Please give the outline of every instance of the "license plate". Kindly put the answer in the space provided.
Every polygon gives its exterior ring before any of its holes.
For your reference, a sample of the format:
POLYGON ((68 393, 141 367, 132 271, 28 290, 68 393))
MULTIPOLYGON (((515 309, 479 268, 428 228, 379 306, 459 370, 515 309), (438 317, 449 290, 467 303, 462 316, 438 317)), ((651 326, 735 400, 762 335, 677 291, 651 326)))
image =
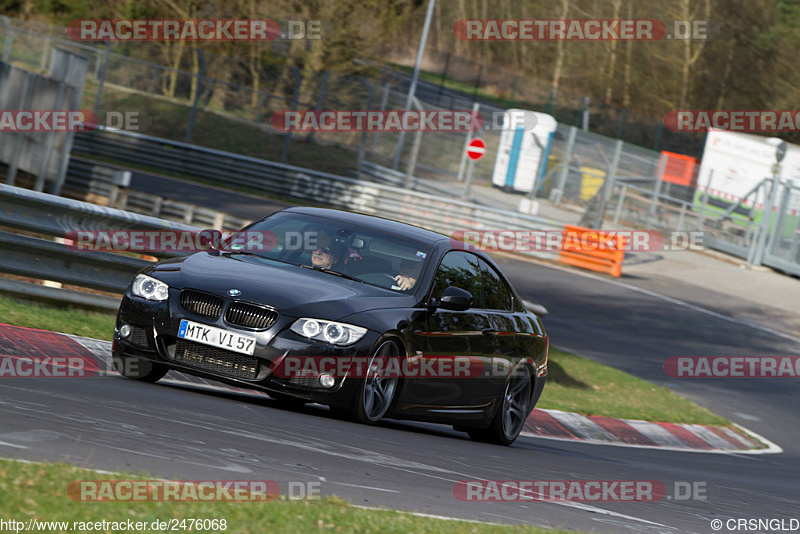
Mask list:
POLYGON ((244 354, 251 355, 255 352, 256 338, 201 324, 186 320, 182 320, 180 326, 177 337, 198 342, 204 344, 244 354))

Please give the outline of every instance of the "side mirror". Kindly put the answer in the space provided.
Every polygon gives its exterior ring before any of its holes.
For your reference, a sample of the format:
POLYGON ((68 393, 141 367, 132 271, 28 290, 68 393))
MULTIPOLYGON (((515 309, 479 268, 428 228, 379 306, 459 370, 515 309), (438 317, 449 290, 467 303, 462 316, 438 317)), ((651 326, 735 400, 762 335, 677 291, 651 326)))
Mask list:
POLYGON ((528 310, 540 317, 545 317, 548 313, 548 311, 543 305, 527 301, 523 301, 523 303, 527 310, 528 310))
POLYGON ((213 229, 204 229, 199 232, 195 238, 199 245, 205 249, 208 254, 218 256, 223 249, 222 246, 222 235, 220 231, 213 229))
POLYGON ((463 289, 452 286, 445 289, 442 293, 438 303, 438 306, 444 309, 458 311, 463 311, 472 307, 473 301, 473 297, 471 293, 463 289))

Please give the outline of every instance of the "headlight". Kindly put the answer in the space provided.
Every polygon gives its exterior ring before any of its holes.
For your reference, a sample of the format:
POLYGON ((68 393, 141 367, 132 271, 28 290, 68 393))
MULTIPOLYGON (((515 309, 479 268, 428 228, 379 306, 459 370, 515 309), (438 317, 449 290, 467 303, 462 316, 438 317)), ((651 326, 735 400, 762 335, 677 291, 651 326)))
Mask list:
POLYGON ((308 318, 302 318, 295 321, 290 328, 293 332, 313 340, 322 341, 336 345, 344 346, 354 343, 361 339, 368 330, 362 327, 341 323, 308 318))
POLYGON ((169 286, 166 284, 154 278, 139 273, 134 280, 130 291, 135 295, 144 298, 148 300, 159 301, 167 300, 169 286))

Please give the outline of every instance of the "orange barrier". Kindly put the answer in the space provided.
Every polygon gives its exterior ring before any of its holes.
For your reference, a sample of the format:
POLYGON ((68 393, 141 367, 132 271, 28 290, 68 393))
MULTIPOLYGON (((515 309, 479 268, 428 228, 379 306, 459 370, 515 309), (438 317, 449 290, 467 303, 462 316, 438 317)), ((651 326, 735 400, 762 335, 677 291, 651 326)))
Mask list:
POLYGON ((559 261, 567 264, 620 277, 625 251, 625 238, 620 236, 604 237, 605 232, 573 225, 565 225, 565 230, 559 257, 559 261))
POLYGON ((664 161, 660 162, 662 166, 663 172, 662 180, 668 182, 689 187, 695 187, 697 183, 697 159, 693 157, 666 151, 661 151, 661 157, 664 161))

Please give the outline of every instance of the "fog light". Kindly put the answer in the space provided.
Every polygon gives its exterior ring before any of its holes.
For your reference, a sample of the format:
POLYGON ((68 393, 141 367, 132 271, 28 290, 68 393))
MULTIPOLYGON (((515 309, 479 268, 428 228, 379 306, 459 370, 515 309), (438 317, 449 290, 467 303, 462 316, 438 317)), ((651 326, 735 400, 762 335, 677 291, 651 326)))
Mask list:
POLYGON ((119 332, 121 337, 126 339, 130 336, 131 332, 131 326, 127 324, 123 324, 119 329, 119 332))
POLYGON ((333 387, 335 383, 335 379, 332 375, 326 374, 321 374, 319 378, 319 382, 323 387, 328 388, 333 387))

